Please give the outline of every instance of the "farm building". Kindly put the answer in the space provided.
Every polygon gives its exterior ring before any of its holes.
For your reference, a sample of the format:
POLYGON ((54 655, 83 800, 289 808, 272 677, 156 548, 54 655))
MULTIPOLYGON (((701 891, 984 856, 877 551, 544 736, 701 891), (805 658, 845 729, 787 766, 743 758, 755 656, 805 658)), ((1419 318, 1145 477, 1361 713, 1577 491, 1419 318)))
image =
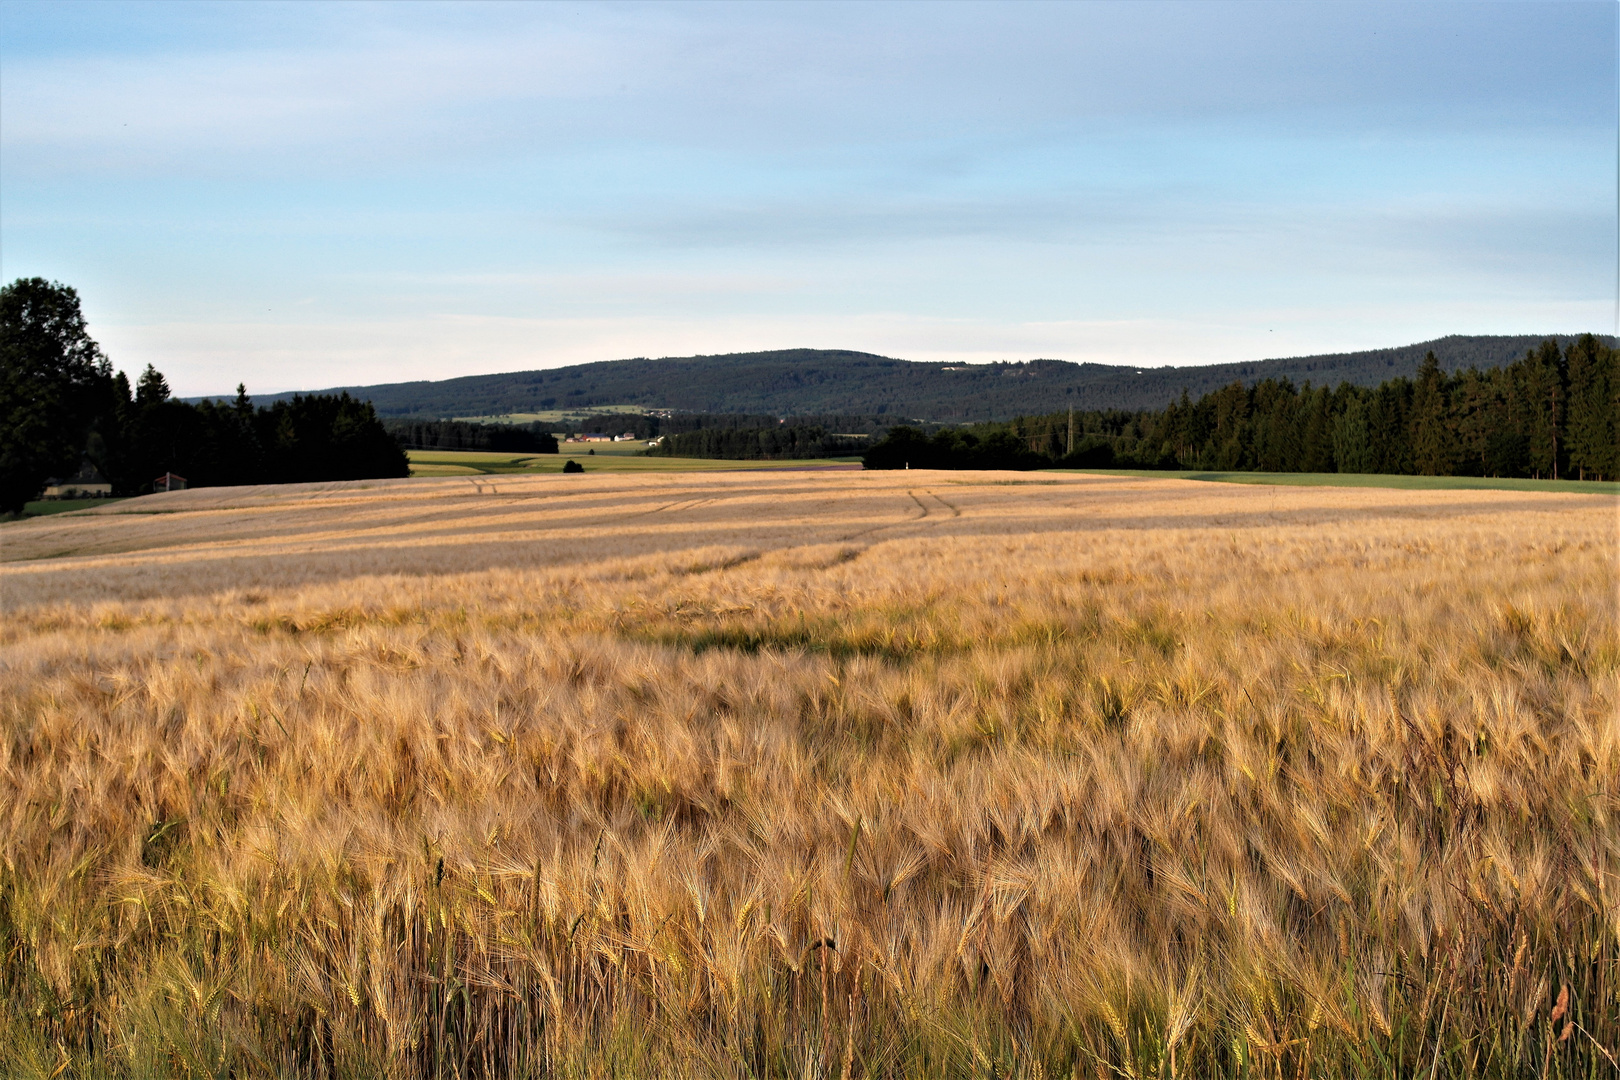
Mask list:
POLYGON ((111 494, 111 485, 93 464, 86 460, 72 478, 65 479, 51 478, 47 480, 41 497, 45 499, 63 499, 107 496, 111 494))
POLYGON ((188 487, 187 479, 167 471, 166 473, 152 481, 152 488, 153 492, 165 491, 184 490, 188 487))

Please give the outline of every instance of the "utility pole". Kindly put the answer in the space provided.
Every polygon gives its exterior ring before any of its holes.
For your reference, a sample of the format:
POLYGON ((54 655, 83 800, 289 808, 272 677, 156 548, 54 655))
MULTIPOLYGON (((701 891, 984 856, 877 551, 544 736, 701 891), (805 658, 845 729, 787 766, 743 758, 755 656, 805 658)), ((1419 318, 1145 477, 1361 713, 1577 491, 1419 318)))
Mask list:
POLYGON ((1074 409, 1071 404, 1068 411, 1068 420, 1067 437, 1066 456, 1071 456, 1074 452, 1075 436, 1076 432, 1075 425, 1074 409))

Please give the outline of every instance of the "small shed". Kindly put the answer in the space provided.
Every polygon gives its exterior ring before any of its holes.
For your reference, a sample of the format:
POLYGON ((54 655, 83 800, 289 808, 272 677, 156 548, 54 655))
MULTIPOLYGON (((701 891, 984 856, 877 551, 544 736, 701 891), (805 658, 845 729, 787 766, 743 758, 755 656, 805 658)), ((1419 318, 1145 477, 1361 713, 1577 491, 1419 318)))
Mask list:
POLYGON ((166 491, 185 490, 188 486, 187 478, 168 472, 152 481, 152 488, 153 492, 166 491))

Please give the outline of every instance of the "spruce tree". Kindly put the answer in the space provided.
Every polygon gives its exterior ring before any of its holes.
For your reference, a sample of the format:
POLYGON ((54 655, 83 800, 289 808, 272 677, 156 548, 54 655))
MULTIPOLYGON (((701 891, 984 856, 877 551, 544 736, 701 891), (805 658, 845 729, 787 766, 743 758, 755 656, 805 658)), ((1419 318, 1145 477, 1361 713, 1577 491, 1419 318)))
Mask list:
POLYGON ((1334 471, 1332 436, 1331 395, 1326 386, 1310 390, 1307 386, 1307 393, 1302 400, 1301 410, 1303 417, 1301 440, 1301 458, 1299 466, 1301 471, 1317 473, 1334 471))
POLYGON ((1454 378, 1451 395, 1451 417, 1456 441, 1455 448, 1454 471, 1464 475, 1485 476, 1489 471, 1490 434, 1498 405, 1493 395, 1493 385, 1487 373, 1483 374, 1476 368, 1471 367, 1454 378))
POLYGON ((1366 471, 1388 474, 1407 474, 1411 472, 1411 458, 1407 432, 1407 416, 1411 401, 1412 385, 1408 379, 1399 378, 1382 383, 1371 393, 1367 402, 1367 413, 1372 467, 1366 471))
POLYGON ((1337 472, 1344 473, 1370 473, 1378 471, 1366 398, 1371 396, 1353 387, 1340 387, 1349 390, 1343 409, 1335 419, 1332 438, 1337 472))
POLYGON ((1615 352, 1588 333, 1570 345, 1565 355, 1568 389, 1567 449, 1569 468, 1580 479, 1611 479, 1620 475, 1615 459, 1620 453, 1620 434, 1616 421, 1615 352))
POLYGON ((1530 469, 1535 476, 1556 479, 1560 476, 1559 466, 1564 450, 1562 432, 1566 417, 1564 357, 1555 339, 1547 339, 1539 349, 1527 355, 1524 363, 1523 396, 1530 469))
POLYGON ((1412 467, 1417 474, 1435 476, 1452 474, 1454 440, 1449 421, 1449 407, 1445 374, 1440 371, 1435 354, 1431 350, 1425 357, 1413 389, 1412 402, 1407 422, 1412 467))

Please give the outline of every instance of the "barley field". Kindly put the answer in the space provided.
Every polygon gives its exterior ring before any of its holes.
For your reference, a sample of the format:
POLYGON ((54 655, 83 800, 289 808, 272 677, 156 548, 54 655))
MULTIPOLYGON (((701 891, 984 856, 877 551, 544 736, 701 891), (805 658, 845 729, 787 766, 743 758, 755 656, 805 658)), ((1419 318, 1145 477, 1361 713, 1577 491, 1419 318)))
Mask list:
POLYGON ((1607 495, 1219 485, 1157 478, 908 472, 470 477, 176 492, 0 527, 0 1071, 18 1077, 1514 1077, 1613 1077, 1620 1068, 1620 502, 1607 495))

